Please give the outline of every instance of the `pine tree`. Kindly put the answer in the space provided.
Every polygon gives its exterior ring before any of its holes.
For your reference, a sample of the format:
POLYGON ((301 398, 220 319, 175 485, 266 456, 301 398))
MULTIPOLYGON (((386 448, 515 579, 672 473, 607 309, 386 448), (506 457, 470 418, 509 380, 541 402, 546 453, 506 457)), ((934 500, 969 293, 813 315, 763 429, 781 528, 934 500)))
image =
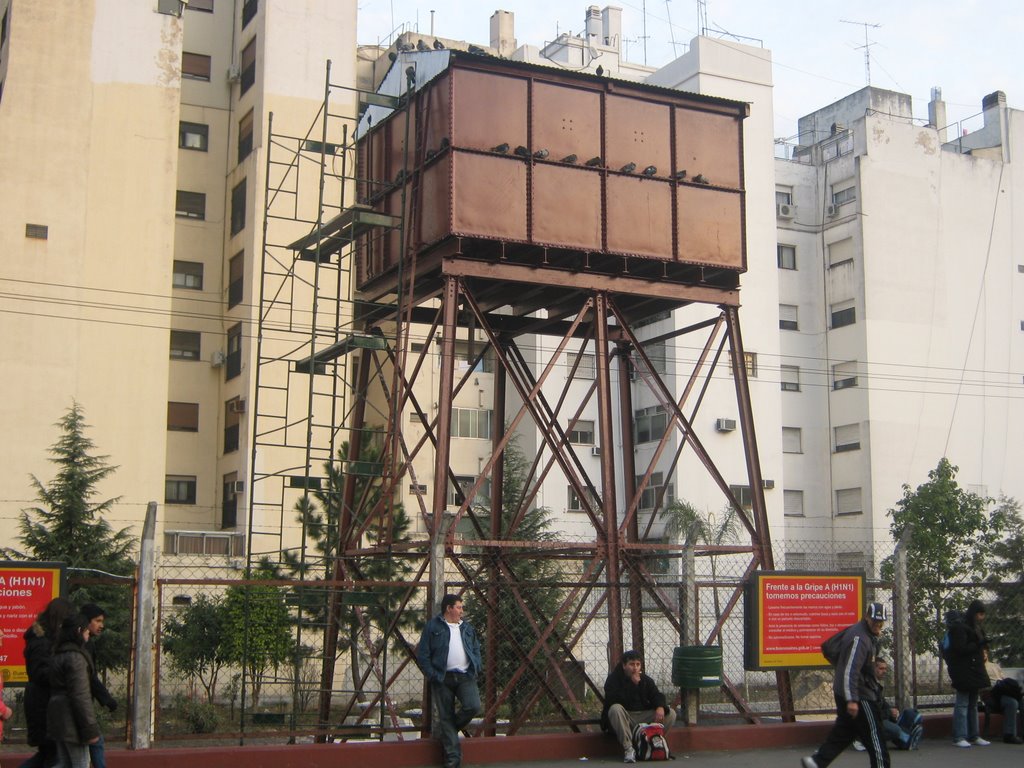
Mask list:
MULTIPOLYGON (((117 467, 107 463, 108 456, 93 456, 94 442, 85 435, 87 427, 81 406, 75 401, 56 425, 62 433, 50 449, 52 463, 57 465, 57 474, 46 484, 33 474, 30 479, 40 505, 22 510, 19 541, 23 549, 7 547, 0 551, 8 559, 66 563, 68 568, 125 576, 132 575, 136 566, 132 556, 134 541, 129 528, 114 530, 106 518, 120 497, 95 502, 100 483, 114 473, 117 467)), ((122 667, 128 660, 128 600, 131 591, 121 586, 90 585, 73 588, 67 597, 78 606, 88 602, 98 603, 107 611, 107 630, 100 636, 96 650, 97 664, 101 669, 122 667)))

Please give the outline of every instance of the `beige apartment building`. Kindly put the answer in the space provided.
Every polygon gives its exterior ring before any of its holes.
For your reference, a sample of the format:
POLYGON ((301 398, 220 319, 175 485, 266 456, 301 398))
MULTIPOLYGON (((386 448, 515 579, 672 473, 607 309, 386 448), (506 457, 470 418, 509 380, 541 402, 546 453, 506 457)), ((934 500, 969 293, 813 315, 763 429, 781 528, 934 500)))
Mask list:
MULTIPOLYGON (((0 456, 0 538, 13 543, 20 510, 34 503, 29 475, 50 479, 47 449, 59 436, 54 424, 74 401, 80 404, 91 427, 87 435, 118 469, 99 489, 103 497, 120 496, 110 523, 115 527, 140 526, 148 501, 159 502, 158 532, 166 553, 243 554, 253 450, 250 433, 255 382, 267 188, 282 190, 291 166, 271 167, 267 155, 269 115, 274 114, 275 134, 305 136, 325 103, 326 63, 332 61, 331 82, 351 86, 355 81, 355 2, 348 0, 189 0, 83 0, 0 0, 0 135, 0 201, 5 212, 0 228, 0 332, 5 341, 0 350, 0 423, 4 425, 0 456)), ((289 213, 274 237, 300 237, 317 217, 319 176, 309 173, 298 181, 309 194, 292 191, 289 213)), ((354 91, 340 87, 330 98, 337 115, 355 115, 354 91)), ((310 335, 308 313, 292 321, 291 332, 310 335)), ((281 498, 266 513, 281 530, 281 498)), ((309 295, 295 295, 295 308, 309 302, 309 295)))

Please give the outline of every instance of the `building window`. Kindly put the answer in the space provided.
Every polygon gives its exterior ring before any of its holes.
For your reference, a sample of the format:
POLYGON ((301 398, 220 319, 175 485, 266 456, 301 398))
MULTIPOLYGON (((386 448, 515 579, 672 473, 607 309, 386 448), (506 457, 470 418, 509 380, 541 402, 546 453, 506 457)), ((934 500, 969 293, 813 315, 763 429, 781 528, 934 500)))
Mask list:
POLYGON ((225 380, 230 380, 240 375, 241 371, 242 345, 242 327, 241 323, 237 323, 228 329, 227 336, 227 350, 225 370, 225 380))
POLYGON ((789 517, 804 517, 803 490, 784 490, 784 516, 789 517))
POLYGON ((586 507, 583 499, 576 491, 572 485, 567 487, 567 511, 574 512, 583 512, 588 509, 595 510, 599 509, 600 505, 600 500, 596 493, 590 489, 586 489, 585 496, 589 503, 586 507))
POLYGON ((180 217, 205 220, 205 207, 206 195, 202 193, 178 190, 176 194, 176 216, 180 217))
POLYGON ((799 330, 798 315, 798 305, 779 304, 779 328, 783 330, 799 330))
POLYGON ((850 184, 841 188, 833 187, 832 200, 833 205, 839 206, 846 203, 856 200, 856 189, 854 184, 850 184))
POLYGON ((860 427, 859 423, 845 425, 834 427, 834 441, 836 453, 856 450, 860 449, 860 427))
POLYGON ((643 343, 643 349, 650 362, 654 372, 664 376, 667 371, 667 347, 665 341, 643 343))
POLYGON ((253 110, 251 110, 239 121, 238 134, 238 143, 237 162, 241 163, 252 151, 254 142, 254 123, 253 110))
POLYGON ((255 17, 258 7, 258 0, 245 0, 245 1, 242 7, 242 14, 241 19, 243 28, 255 17))
POLYGON ((453 407, 451 423, 452 437, 489 439, 491 435, 491 429, 492 411, 487 409, 476 409, 453 407))
POLYGON ((836 560, 836 570, 844 572, 861 572, 867 570, 868 561, 864 553, 860 551, 844 552, 837 553, 836 560))
MULTIPOLYGON (((744 352, 745 371, 748 378, 756 378, 758 369, 757 366, 757 354, 753 352, 744 352)), ((733 374, 732 359, 730 356, 730 374, 733 374)))
POLYGON ((455 359, 455 367, 457 371, 464 372, 473 364, 473 372, 494 373, 494 355, 493 350, 488 343, 481 340, 476 340, 471 343, 467 341, 456 341, 454 349, 455 359))
POLYGON ((35 239, 48 240, 48 226, 46 225, 33 224, 27 223, 25 227, 25 237, 31 239, 35 239))
POLYGON ((244 94, 248 89, 254 85, 256 77, 256 40, 254 37, 244 48, 241 55, 241 94, 244 94))
POLYGON ((807 553, 799 552, 787 552, 785 555, 785 565, 787 570, 809 570, 811 564, 807 553))
POLYGON ((778 244, 777 247, 777 256, 778 268, 783 269, 792 270, 796 270, 796 250, 795 246, 778 244))
POLYGON ((828 264, 831 269, 845 264, 852 264, 856 251, 852 238, 846 238, 827 245, 828 264))
POLYGON ((173 271, 172 284, 174 288, 194 290, 202 290, 203 286, 203 276, 204 268, 202 263, 196 262, 174 260, 173 265, 173 271))
POLYGON ((635 442, 640 443, 660 440, 665 433, 668 425, 668 412, 661 406, 652 406, 634 412, 635 442))
POLYGON ((802 429, 793 427, 782 427, 782 439, 783 453, 799 454, 802 453, 802 429))
POLYGON ((863 512, 861 494, 861 488, 838 489, 836 492, 836 515, 849 515, 860 514, 863 512))
POLYGON ((189 0, 187 7, 186 5, 187 10, 194 11, 199 11, 211 13, 214 11, 214 0, 189 0))
POLYGON ((780 368, 780 385, 782 391, 796 392, 800 391, 800 370, 798 366, 782 365, 780 368))
POLYGON ((858 386, 857 371, 857 361, 848 361, 832 366, 833 386, 834 391, 858 386))
POLYGON ((830 309, 831 317, 831 327, 834 329, 853 324, 856 322, 856 317, 854 301, 849 300, 831 305, 830 309))
POLYGON ((176 431, 197 432, 199 428, 199 404, 184 402, 168 402, 167 425, 168 431, 176 431))
POLYGON ((229 309, 239 304, 243 300, 244 278, 244 252, 240 252, 230 259, 229 264, 228 307, 229 309))
POLYGON ((575 365, 575 379, 580 380, 594 380, 596 377, 596 360, 595 355, 590 353, 579 352, 577 353, 570 353, 569 362, 570 373, 575 365))
POLYGON ((665 310, 641 318, 633 323, 633 327, 634 329, 646 326, 662 320, 669 319, 671 316, 671 311, 665 310))
POLYGON ((236 472, 223 475, 222 481, 222 505, 220 527, 222 530, 236 527, 237 523, 238 493, 238 481, 236 472))
POLYGON ((595 441, 595 425, 593 420, 577 420, 575 424, 570 430, 568 434, 569 442, 574 444, 589 445, 593 445, 595 441))
MULTIPOLYGON (((449 507, 460 507, 467 496, 477 481, 477 476, 456 476, 457 486, 449 482, 446 502, 449 507)), ((471 506, 488 506, 490 498, 490 480, 485 478, 473 500, 471 506)))
POLYGON ((169 475, 165 477, 165 503, 170 504, 183 504, 194 505, 196 502, 196 492, 197 480, 195 476, 185 476, 169 475))
POLYGON ((792 187, 777 187, 775 192, 776 204, 779 205, 792 205, 793 202, 792 187))
POLYGON ((180 360, 195 361, 200 359, 201 345, 201 333, 199 332, 176 330, 171 330, 170 337, 170 359, 175 360, 180 360))
POLYGON ((195 150, 204 152, 208 151, 208 135, 209 129, 208 125, 181 121, 179 124, 179 147, 184 149, 195 150))
POLYGON ((231 212, 230 229, 231 235, 235 235, 245 228, 246 222, 246 180, 244 179, 232 189, 231 202, 231 212))
MULTIPOLYGON (((641 494, 638 510, 653 510, 660 500, 659 509, 663 509, 674 501, 674 492, 672 483, 665 484, 662 472, 654 472, 651 476, 647 485, 641 494)), ((636 476, 635 481, 638 488, 643 476, 636 476)))
POLYGON ((743 509, 748 510, 752 509, 753 497, 750 486, 744 485, 730 485, 729 488, 736 500, 743 509))
POLYGON ((238 450, 240 443, 240 432, 241 408, 238 406, 242 399, 235 397, 225 402, 224 411, 224 430, 223 453, 227 454, 238 450))
MULTIPOLYGON (((166 531, 164 535, 164 554, 171 555, 212 555, 240 557, 244 555, 244 537, 240 535, 200 531, 166 531)), ((172 605, 191 605, 191 597, 184 595, 179 595, 172 598, 172 605)))
POLYGON ((207 55, 187 52, 182 52, 182 75, 183 79, 199 80, 209 82, 211 73, 211 57, 207 55))

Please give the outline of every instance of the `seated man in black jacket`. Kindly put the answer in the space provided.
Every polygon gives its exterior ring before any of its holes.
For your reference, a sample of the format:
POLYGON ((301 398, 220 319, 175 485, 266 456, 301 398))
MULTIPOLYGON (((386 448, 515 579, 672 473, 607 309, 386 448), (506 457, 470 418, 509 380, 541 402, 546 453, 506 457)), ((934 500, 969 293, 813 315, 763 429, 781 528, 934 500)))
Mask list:
POLYGON ((624 750, 624 763, 636 762, 632 739, 633 727, 640 723, 662 723, 667 730, 675 722, 675 711, 667 705, 665 696, 659 691, 654 680, 642 672, 642 659, 639 652, 631 650, 624 652, 621 662, 609 675, 604 685, 604 703, 601 719, 602 730, 614 732, 624 750))

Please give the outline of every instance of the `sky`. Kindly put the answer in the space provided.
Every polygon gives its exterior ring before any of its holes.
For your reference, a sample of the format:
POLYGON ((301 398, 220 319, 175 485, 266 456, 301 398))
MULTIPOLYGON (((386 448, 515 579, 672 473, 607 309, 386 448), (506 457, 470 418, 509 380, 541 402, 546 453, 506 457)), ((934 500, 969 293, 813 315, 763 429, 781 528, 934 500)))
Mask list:
MULTIPOLYGON (((870 57, 870 85, 911 95, 915 117, 925 119, 932 86, 941 87, 949 124, 960 121, 960 130, 981 127, 981 98, 997 89, 1006 92, 1008 106, 1024 109, 1024 65, 1016 47, 1024 44, 1024 4, 1016 0, 930 0, 814 0, 707 0, 703 5, 709 34, 767 48, 772 52, 776 138, 795 138, 797 119, 868 85, 865 61, 865 31, 870 57)), ((358 0, 357 39, 363 45, 386 40, 393 30, 431 33, 431 11, 436 36, 488 44, 490 16, 498 9, 514 12, 517 43, 541 46, 561 33, 580 33, 588 5, 621 7, 626 59, 659 67, 682 55, 698 29, 698 0, 358 0)))

